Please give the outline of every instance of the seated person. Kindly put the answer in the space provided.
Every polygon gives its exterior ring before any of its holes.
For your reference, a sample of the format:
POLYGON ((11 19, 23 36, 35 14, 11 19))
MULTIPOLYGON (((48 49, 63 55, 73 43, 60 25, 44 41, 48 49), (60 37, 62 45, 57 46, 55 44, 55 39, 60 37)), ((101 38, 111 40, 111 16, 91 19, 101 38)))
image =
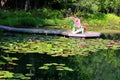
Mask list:
POLYGON ((81 24, 80 19, 76 17, 74 18, 75 17, 72 18, 73 22, 72 29, 72 33, 78 34, 76 33, 82 33, 83 34, 84 32, 84 28, 81 24))

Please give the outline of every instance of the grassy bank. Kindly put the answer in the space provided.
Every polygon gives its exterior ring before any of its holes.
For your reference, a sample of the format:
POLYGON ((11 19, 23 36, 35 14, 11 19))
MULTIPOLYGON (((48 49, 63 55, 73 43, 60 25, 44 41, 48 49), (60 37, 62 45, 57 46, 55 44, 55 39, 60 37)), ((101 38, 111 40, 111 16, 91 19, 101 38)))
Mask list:
MULTIPOLYGON (((71 21, 67 18, 64 17, 65 11, 66 10, 56 11, 58 10, 42 9, 36 9, 38 10, 34 10, 27 12, 20 10, 22 11, 0 11, 0 25, 4 25, 16 27, 20 27, 35 28, 53 29, 70 29, 71 25, 71 21)), ((88 14, 84 14, 81 12, 82 13, 78 13, 78 16, 81 20, 82 24, 86 24, 87 26, 87 30, 99 31, 112 30, 120 30, 120 17, 117 16, 113 14, 105 14, 101 13, 93 14, 86 13, 88 14)))
POLYGON ((110 30, 116 30, 114 31, 119 30, 120 30, 120 17, 117 16, 113 14, 99 14, 95 15, 91 15, 90 18, 86 19, 85 21, 88 25, 88 29, 91 30, 102 31, 106 31, 106 29, 109 33, 110 30))

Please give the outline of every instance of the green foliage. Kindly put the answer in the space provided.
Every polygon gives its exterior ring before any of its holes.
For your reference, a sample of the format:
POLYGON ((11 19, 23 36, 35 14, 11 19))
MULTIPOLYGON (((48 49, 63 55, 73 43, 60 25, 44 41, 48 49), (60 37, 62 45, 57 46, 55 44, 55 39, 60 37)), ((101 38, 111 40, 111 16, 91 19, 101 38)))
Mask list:
POLYGON ((63 70, 68 71, 74 71, 74 70, 70 68, 65 66, 65 64, 52 63, 49 63, 45 64, 42 66, 38 68, 41 69, 47 70, 51 68, 59 71, 60 70, 61 71, 65 71, 63 70))
POLYGON ((23 26, 30 27, 35 27, 37 23, 36 22, 35 18, 31 17, 22 17, 18 19, 19 25, 16 26, 20 26, 25 27, 23 26))
POLYGON ((13 17, 12 13, 6 10, 5 11, 1 10, 0 11, 0 19, 6 19, 10 16, 13 17))
POLYGON ((5 79, 9 80, 13 80, 17 78, 17 79, 26 80, 30 80, 30 77, 25 77, 23 74, 19 73, 15 73, 8 71, 2 71, 4 70, 0 71, 0 79, 3 79, 1 80, 5 79))
POLYGON ((90 1, 84 0, 80 0, 79 2, 79 6, 81 6, 85 12, 94 13, 98 12, 99 10, 99 5, 98 7, 99 1, 97 0, 88 0, 90 1), (86 9, 87 9, 87 10, 86 11, 86 9))
POLYGON ((120 21, 120 17, 119 17, 114 14, 108 14, 106 15, 108 22, 119 23, 120 21))
POLYGON ((3 30, 0 30, 0 34, 3 34, 3 30))
MULTIPOLYGON (((98 39, 97 41, 96 39, 84 40, 80 39, 80 40, 73 39, 69 40, 68 38, 62 37, 49 36, 43 37, 45 36, 36 35, 36 37, 31 35, 32 38, 31 38, 27 35, 16 35, 15 37, 15 34, 13 38, 11 37, 7 39, 7 42, 6 39, 8 37, 2 38, 2 39, 0 43, 1 47, 2 48, 4 52, 9 53, 7 52, 16 53, 23 53, 27 54, 28 53, 32 53, 47 54, 53 56, 53 57, 58 56, 66 57, 76 55, 78 54, 87 56, 88 54, 89 56, 88 52, 95 52, 100 50, 101 49, 110 49, 108 48, 114 49, 112 48, 117 49, 119 49, 119 44, 120 44, 118 40, 118 42, 109 40, 98 39), (19 39, 20 41, 20 42, 18 41, 19 39), (14 41, 13 39, 14 37, 14 41)), ((8 61, 9 59, 8 57, 8 59, 6 58, 8 61)))
MULTIPOLYGON (((88 0, 90 1, 86 0, 80 0, 76 1, 76 3, 72 3, 74 4, 76 4, 76 8, 80 8, 79 7, 81 8, 79 9, 75 12, 79 12, 80 9, 80 12, 93 13, 95 14, 99 12, 106 13, 113 13, 117 15, 119 15, 120 13, 119 12, 119 8, 120 0, 108 1, 110 0, 88 0)), ((71 7, 72 5, 71 3, 71 7)))
MULTIPOLYGON (((119 48, 120 50, 120 40, 97 39, 77 39, 54 36, 48 36, 32 34, 22 34, 8 33, 4 33, 0 39, 0 48, 2 53, 0 56, 0 61, 2 64, 4 69, 7 68, 7 64, 8 66, 10 61, 14 62, 19 65, 14 65, 14 70, 5 70, 8 71, 3 74, 4 70, 0 71, 0 78, 2 79, 4 75, 4 78, 13 79, 15 78, 23 80, 31 80, 32 78, 40 80, 46 79, 44 80, 55 80, 57 79, 62 80, 66 80, 70 79, 75 80, 92 80, 96 79, 96 80, 100 79, 104 80, 110 80, 119 79, 120 77, 119 75, 116 75, 119 73, 120 61, 119 48), (1 62, 5 62, 5 64, 3 63, 1 62), (2 60, 4 59, 5 61, 2 60)), ((0 68, 2 67, 0 64, 0 68)))
POLYGON ((25 27, 29 28, 30 27, 39 28, 43 28, 45 26, 52 26, 54 27, 55 25, 59 25, 61 26, 69 23, 68 22, 68 21, 64 19, 63 20, 63 15, 65 11, 64 10, 58 11, 59 10, 54 10, 43 8, 45 9, 40 9, 34 10, 27 12, 26 12, 22 10, 18 11, 10 11, 4 12, 6 11, 1 11, 1 15, 0 22, 1 25, 6 25, 16 27, 25 27), (3 15, 3 19, 2 17, 3 15))
MULTIPOLYGON (((88 0, 90 1, 86 0, 51 0, 53 1, 49 0, 45 0, 43 1, 37 0, 31 0, 30 3, 30 9, 38 9, 43 8, 43 10, 38 10, 40 11, 45 14, 40 14, 42 18, 45 17, 50 18, 50 16, 53 16, 53 18, 55 18, 59 16, 59 15, 56 16, 52 14, 53 11, 46 9, 47 8, 55 10, 56 9, 60 9, 58 10, 65 9, 69 9, 67 8, 71 7, 73 12, 75 12, 75 13, 79 11, 82 12, 90 13, 94 13, 96 14, 97 12, 108 13, 113 13, 117 15, 120 15, 119 7, 120 5, 120 0, 110 0, 112 1, 108 0, 88 0), (48 15, 47 11, 48 12, 50 11, 51 15, 48 15)), ((23 0, 23 1, 20 2, 20 1, 13 2, 15 1, 6 2, 8 3, 6 4, 10 6, 4 6, 5 9, 13 9, 11 10, 15 9, 17 10, 19 9, 20 11, 19 12, 23 14, 25 13, 21 12, 22 9, 24 9, 26 4, 27 3, 23 0)), ((59 11, 53 13, 58 14, 60 13, 56 13, 59 11)), ((28 15, 32 15, 30 14, 28 13, 28 15)), ((21 16, 20 14, 19 16, 21 16)), ((60 16, 61 18, 61 15, 60 16)))
POLYGON ((65 10, 59 10, 61 11, 49 9, 45 8, 41 9, 33 10, 32 11, 33 16, 43 18, 51 19, 60 18, 58 19, 63 18, 63 14, 65 13, 65 10))
MULTIPOLYGON (((0 22, 1 25, 6 25, 16 27, 21 27, 34 28, 51 29, 70 29, 71 23, 71 22, 68 18, 64 18, 63 14, 65 13, 65 10, 59 10, 61 11, 55 10, 53 10, 45 8, 44 9, 40 9, 32 10, 28 12, 22 11, 24 10, 16 11, 1 11, 1 15, 0 22), (2 17, 2 16, 7 16, 3 18, 2 17)), ((82 25, 86 24, 87 26, 87 30, 99 31, 103 29, 112 29, 116 30, 120 29, 119 27, 120 23, 120 18, 117 16, 113 14, 105 14, 98 12, 93 13, 95 14, 87 13, 84 11, 82 12, 76 12, 77 15, 81 20, 82 25)))
POLYGON ((4 21, 5 22, 1 24, 6 25, 16 27, 35 27, 37 23, 36 24, 35 18, 31 17, 23 17, 19 18, 8 18, 4 21))
POLYGON ((4 25, 13 26, 13 27, 19 25, 19 23, 17 19, 18 18, 6 18, 8 19, 4 20, 4 22, 0 24, 4 25))
POLYGON ((0 65, 2 65, 6 64, 6 63, 0 60, 0 65))
POLYGON ((20 18, 28 16, 26 17, 32 17, 32 13, 31 12, 27 12, 23 10, 19 10, 21 11, 13 11, 13 13, 15 16, 20 18))
POLYGON ((92 14, 87 15, 90 16, 83 22, 89 26, 87 27, 88 30, 94 30, 95 31, 96 30, 96 31, 101 31, 101 30, 108 29, 108 30, 113 30, 114 29, 114 30, 119 30, 120 28, 119 28, 119 25, 120 25, 120 18, 117 16, 113 14, 108 14, 106 15, 106 14, 99 13, 94 15, 92 14), (92 28, 90 29, 90 28, 92 28), (92 29, 93 28, 93 29, 92 29))
POLYGON ((4 78, 2 79, 7 78, 13 78, 13 73, 8 71, 0 71, 0 78, 4 78), (1 75, 2 75, 2 76, 1 77, 1 75))

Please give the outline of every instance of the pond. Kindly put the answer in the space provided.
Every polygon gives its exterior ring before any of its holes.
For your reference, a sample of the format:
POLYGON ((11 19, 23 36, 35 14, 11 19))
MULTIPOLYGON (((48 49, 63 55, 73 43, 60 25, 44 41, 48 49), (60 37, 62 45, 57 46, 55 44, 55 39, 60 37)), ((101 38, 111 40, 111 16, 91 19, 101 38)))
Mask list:
POLYGON ((120 44, 119 37, 117 34, 117 37, 113 38, 112 36, 108 35, 102 35, 102 38, 92 39, 83 39, 85 38, 79 39, 69 38, 58 36, 53 36, 45 35, 47 36, 36 34, 22 34, 16 33, 18 34, 10 33, 3 33, 5 34, 1 34, 0 39, 0 67, 0 77, 1 79, 6 78, 9 80, 13 79, 18 80, 16 79, 29 80, 119 80, 120 78, 120 53, 119 55, 120 49, 120 44), (109 38, 109 39, 106 38, 110 37, 109 38))

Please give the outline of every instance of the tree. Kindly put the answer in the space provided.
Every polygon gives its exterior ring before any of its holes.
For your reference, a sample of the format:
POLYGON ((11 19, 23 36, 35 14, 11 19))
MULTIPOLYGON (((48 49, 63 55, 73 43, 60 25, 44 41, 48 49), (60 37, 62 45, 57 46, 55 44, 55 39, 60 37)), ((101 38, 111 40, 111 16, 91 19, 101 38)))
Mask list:
POLYGON ((30 5, 30 0, 26 0, 25 3, 25 11, 28 11, 29 10, 31 6, 30 5))
POLYGON ((5 3, 6 5, 7 0, 1 0, 0 3, 1 1, 0 6, 0 8, 4 8, 5 3))

